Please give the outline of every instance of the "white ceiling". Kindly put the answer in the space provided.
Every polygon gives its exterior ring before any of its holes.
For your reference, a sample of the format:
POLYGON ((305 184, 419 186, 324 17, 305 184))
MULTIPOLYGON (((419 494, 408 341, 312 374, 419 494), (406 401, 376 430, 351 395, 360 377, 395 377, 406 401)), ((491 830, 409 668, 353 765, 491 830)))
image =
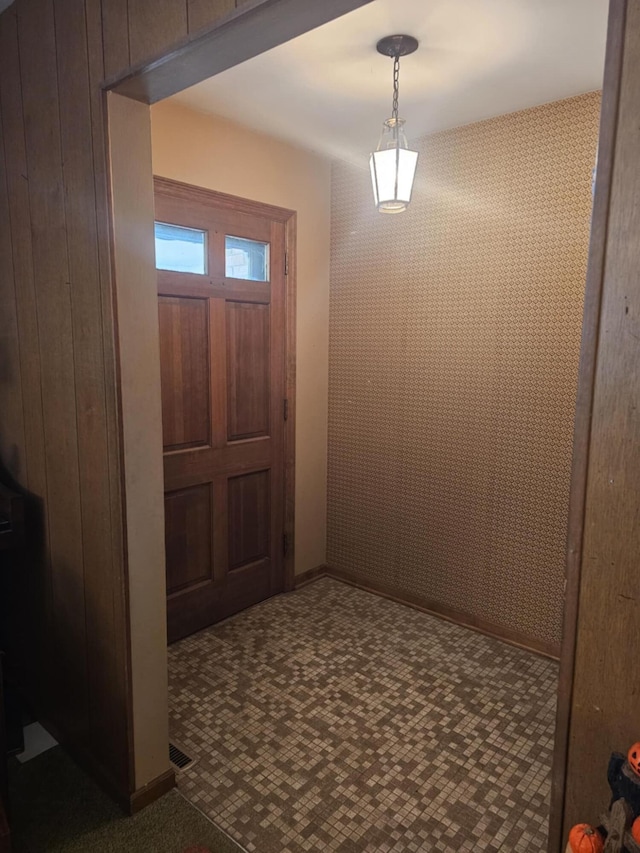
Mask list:
POLYGON ((408 138, 598 89, 602 82, 608 0, 375 0, 362 8, 222 73, 176 96, 176 100, 198 110, 224 116, 251 128, 334 157, 357 161, 365 159, 377 142, 381 124, 391 111, 392 61, 376 53, 375 44, 381 36, 406 31, 420 40, 418 52, 401 60, 400 91, 400 115, 406 119, 408 138))

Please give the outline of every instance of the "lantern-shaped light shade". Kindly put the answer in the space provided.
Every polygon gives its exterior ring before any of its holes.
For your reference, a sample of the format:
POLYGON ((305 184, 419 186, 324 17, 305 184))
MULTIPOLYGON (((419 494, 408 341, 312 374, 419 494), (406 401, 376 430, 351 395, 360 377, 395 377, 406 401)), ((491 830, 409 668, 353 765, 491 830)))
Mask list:
POLYGON ((404 120, 391 118, 385 121, 382 134, 377 150, 370 155, 370 166, 375 203, 379 211, 389 213, 396 213, 404 211, 411 199, 412 190, 419 153, 409 149, 404 130, 404 120))

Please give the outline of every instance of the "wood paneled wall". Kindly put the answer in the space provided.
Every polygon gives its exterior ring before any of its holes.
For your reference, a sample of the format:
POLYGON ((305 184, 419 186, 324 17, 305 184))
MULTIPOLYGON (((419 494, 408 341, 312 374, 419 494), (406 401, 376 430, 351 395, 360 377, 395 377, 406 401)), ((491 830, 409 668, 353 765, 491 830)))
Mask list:
POLYGON ((24 647, 23 670, 33 688, 36 706, 56 735, 83 756, 115 791, 129 791, 127 635, 125 629, 124 560, 115 360, 109 255, 106 165, 100 84, 103 74, 99 3, 23 0, 0 17, 0 99, 4 146, 4 180, 0 186, 2 232, 11 235, 11 251, 3 252, 3 313, 6 305, 13 306, 11 335, 4 338, 3 404, 0 410, 0 456, 17 483, 31 494, 29 528, 31 551, 24 567, 28 608, 24 614, 33 641, 24 647))
MULTIPOLYGON (((640 246, 640 164, 637 153, 640 148, 640 4, 635 0, 613 0, 610 27, 610 53, 607 65, 598 181, 604 179, 603 193, 598 186, 594 216, 583 343, 582 386, 583 402, 576 425, 576 454, 587 454, 574 460, 574 469, 585 468, 576 483, 576 512, 583 508, 583 524, 575 525, 580 535, 571 540, 570 558, 581 562, 573 687, 569 704, 568 753, 564 810, 564 830, 580 820, 596 823, 610 796, 606 775, 607 760, 612 749, 623 752, 640 737, 640 526, 640 246)), ((563 664, 567 672, 573 662, 569 654, 563 664)))
POLYGON ((122 75, 129 69, 141 65, 151 57, 165 52, 188 37, 208 28, 216 21, 244 6, 258 6, 263 0, 209 0, 151 0, 96 0, 95 5, 102 6, 104 61, 104 77, 111 78, 122 75))
MULTIPOLYGON (((182 50, 204 29, 218 32, 220 21, 254 20, 251 50, 257 53, 281 39, 363 4, 369 0, 331 0, 323 5, 300 1, 294 15, 290 0, 17 0, 0 18, 0 459, 11 477, 31 495, 29 524, 30 548, 24 568, 24 628, 17 640, 23 659, 23 668, 39 717, 122 800, 129 803, 135 790, 151 781, 135 762, 129 611, 128 540, 116 306, 114 299, 104 81, 128 77, 162 55, 182 50), (261 44, 255 17, 266 12, 275 23, 282 9, 282 34, 272 27, 269 43, 261 44)), ((183 86, 198 82, 185 65, 183 86)), ((163 764, 156 756, 148 766, 163 764)))

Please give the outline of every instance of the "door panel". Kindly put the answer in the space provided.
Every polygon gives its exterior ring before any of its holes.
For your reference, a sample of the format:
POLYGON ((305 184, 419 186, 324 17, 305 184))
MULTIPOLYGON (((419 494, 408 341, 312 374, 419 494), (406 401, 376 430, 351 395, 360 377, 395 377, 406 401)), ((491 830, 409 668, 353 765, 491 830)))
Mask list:
POLYGON ((205 299, 159 297, 160 338, 163 343, 161 350, 162 411, 163 423, 163 442, 165 451, 182 449, 210 443, 209 354, 208 305, 205 299))
POLYGON ((204 484, 165 494, 165 527, 167 594, 171 595, 188 590, 192 587, 213 579, 212 523, 212 500, 210 484, 204 484), (184 559, 185 552, 190 554, 189 560, 184 559))
POLYGON ((229 549, 229 572, 260 560, 268 559, 270 548, 270 480, 269 471, 260 471, 229 479, 228 523, 229 549))
POLYGON ((158 271, 158 303, 160 336, 165 472, 168 632, 170 641, 185 636, 283 589, 284 480, 285 312, 285 230, 283 222, 273 218, 270 209, 260 216, 256 204, 238 201, 238 210, 217 201, 218 195, 182 185, 175 194, 169 181, 156 182, 156 220, 161 223, 163 269, 158 271), (198 272, 177 270, 195 267, 193 243, 199 253, 198 272), (253 212, 241 209, 249 203, 253 212))
POLYGON ((270 323, 269 305, 235 302, 226 302, 228 440, 231 441, 267 435, 269 430, 270 410, 270 323))

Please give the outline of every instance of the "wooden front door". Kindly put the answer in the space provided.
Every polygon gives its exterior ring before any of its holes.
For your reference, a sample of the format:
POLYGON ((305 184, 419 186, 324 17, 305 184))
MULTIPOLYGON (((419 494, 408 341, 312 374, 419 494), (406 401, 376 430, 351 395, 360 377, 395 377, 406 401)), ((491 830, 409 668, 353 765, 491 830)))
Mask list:
POLYGON ((288 412, 286 396, 286 221, 292 213, 158 178, 155 183, 156 253, 162 390, 165 496, 165 525, 168 631, 170 643, 284 590, 285 512, 285 422, 288 412))

